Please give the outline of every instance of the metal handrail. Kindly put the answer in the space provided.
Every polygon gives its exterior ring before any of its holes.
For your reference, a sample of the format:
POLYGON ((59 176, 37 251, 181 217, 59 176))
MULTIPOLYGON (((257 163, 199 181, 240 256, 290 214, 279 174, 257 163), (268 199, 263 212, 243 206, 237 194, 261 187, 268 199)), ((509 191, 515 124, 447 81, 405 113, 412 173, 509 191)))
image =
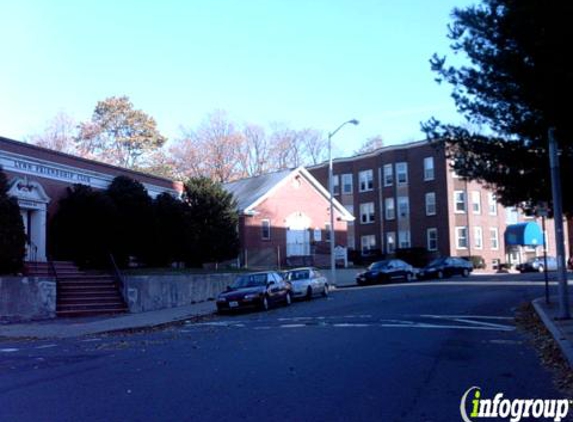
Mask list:
POLYGON ((123 276, 118 266, 117 265, 115 260, 113 254, 109 253, 109 256, 112 269, 113 273, 113 276, 119 290, 125 302, 124 282, 123 277, 123 276))

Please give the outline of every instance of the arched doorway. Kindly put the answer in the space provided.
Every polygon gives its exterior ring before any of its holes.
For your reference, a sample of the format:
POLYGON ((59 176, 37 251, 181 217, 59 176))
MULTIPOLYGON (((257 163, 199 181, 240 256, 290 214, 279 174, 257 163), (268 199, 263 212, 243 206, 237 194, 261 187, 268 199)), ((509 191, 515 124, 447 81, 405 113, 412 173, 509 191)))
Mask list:
POLYGON ((27 240, 25 261, 38 261, 43 262, 47 260, 46 255, 46 231, 47 209, 50 199, 43 188, 38 182, 30 181, 26 178, 16 177, 11 182, 8 195, 17 198, 25 229, 27 240))

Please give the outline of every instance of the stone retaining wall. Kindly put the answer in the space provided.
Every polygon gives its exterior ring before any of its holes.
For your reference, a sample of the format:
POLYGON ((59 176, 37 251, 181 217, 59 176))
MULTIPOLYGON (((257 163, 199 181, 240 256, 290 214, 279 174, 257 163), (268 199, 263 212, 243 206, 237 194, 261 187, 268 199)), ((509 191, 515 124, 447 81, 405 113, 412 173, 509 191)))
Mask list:
POLYGON ((54 278, 42 277, 20 277, 4 276, 0 278, 0 319, 11 321, 21 321, 54 318, 56 314, 56 282, 54 278))

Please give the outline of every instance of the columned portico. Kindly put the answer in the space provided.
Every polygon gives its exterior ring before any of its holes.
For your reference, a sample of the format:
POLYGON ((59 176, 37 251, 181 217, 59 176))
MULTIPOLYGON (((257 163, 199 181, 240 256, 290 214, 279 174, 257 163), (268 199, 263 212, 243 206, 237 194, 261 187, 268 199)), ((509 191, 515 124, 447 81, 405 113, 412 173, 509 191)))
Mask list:
POLYGON ((27 237, 26 254, 25 261, 38 261, 43 262, 47 260, 46 251, 47 207, 50 201, 50 199, 41 185, 35 181, 30 181, 25 177, 17 177, 11 180, 10 188, 7 194, 17 199, 20 208, 27 237))

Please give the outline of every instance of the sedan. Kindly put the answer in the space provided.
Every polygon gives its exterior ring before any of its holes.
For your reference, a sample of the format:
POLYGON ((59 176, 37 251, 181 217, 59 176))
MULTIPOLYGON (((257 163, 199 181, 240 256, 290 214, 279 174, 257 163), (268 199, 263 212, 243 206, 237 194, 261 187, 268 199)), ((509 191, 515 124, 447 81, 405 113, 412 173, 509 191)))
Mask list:
POLYGON ((329 287, 327 279, 316 269, 311 267, 305 267, 303 268, 298 268, 287 271, 284 274, 284 278, 292 284, 292 293, 294 298, 304 298, 308 300, 312 299, 313 296, 319 294, 325 297, 329 294, 329 287))
MULTIPOLYGON (((517 265, 516 269, 522 273, 527 272, 543 272, 545 268, 545 262, 543 257, 536 257, 528 259, 526 262, 517 265)), ((547 271, 557 271, 557 261, 555 257, 547 256, 547 271)))
POLYGON ((456 257, 441 257, 443 258, 438 258, 429 263, 426 267, 422 268, 417 274, 418 278, 423 279, 436 278, 441 279, 445 277, 450 277, 456 275, 461 275, 464 277, 468 277, 473 270, 473 266, 472 263, 465 259, 456 257))
POLYGON ((401 260, 397 259, 392 259, 390 260, 385 260, 376 262, 370 265, 367 270, 358 274, 356 280, 359 285, 390 282, 398 280, 408 281, 413 279, 414 275, 414 270, 412 266, 401 260))
POLYGON ((234 283, 218 296, 216 302, 217 308, 219 312, 231 311, 246 308, 251 308, 267 310, 273 305, 279 303, 290 305, 292 300, 292 288, 290 282, 285 281, 278 273, 272 271, 264 272, 252 273, 241 275, 235 279, 234 283))

